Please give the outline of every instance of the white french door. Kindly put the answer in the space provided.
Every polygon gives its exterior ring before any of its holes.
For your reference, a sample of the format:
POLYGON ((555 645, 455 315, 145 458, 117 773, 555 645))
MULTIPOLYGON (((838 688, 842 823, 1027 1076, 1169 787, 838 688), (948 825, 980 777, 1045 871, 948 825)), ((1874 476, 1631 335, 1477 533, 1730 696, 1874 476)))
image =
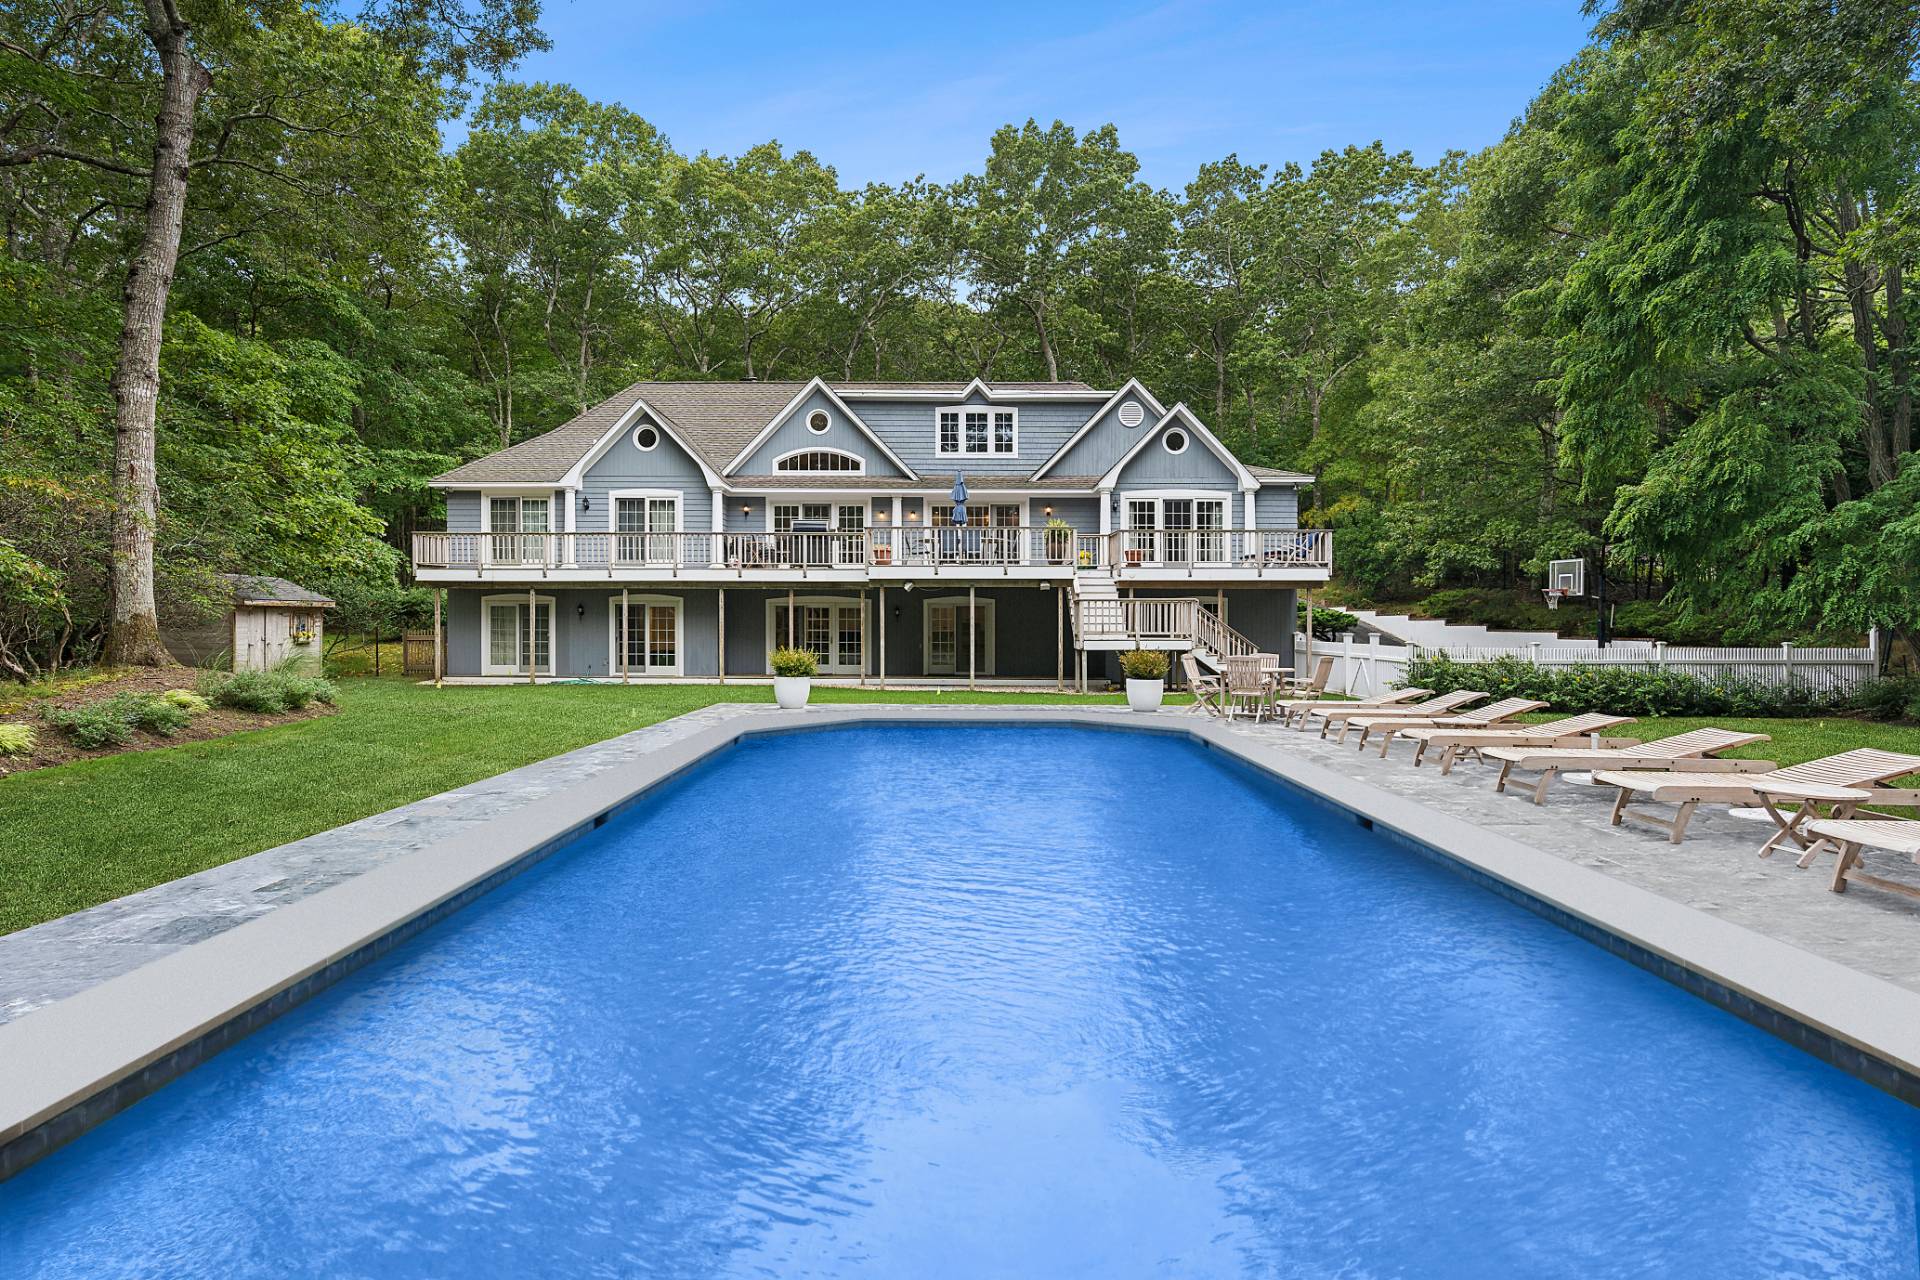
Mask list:
POLYGON ((546 536, 551 530, 551 499, 547 497, 493 497, 488 499, 489 556, 492 564, 539 565, 547 563, 550 539, 546 536))
POLYGON ((609 600, 610 632, 612 643, 609 672, 613 675, 627 674, 635 676, 680 676, 684 674, 684 637, 681 601, 675 597, 633 596, 627 600, 627 625, 623 640, 621 626, 621 600, 616 596, 609 600))
POLYGON ((773 647, 795 647, 807 649, 815 655, 823 674, 857 675, 862 671, 863 648, 862 606, 857 602, 813 599, 796 601, 791 613, 791 626, 787 601, 777 597, 769 602, 770 618, 769 631, 773 638, 773 647))
POLYGON ((486 597, 482 603, 485 621, 482 673, 488 675, 526 675, 528 651, 531 646, 535 673, 552 675, 553 635, 552 597, 539 597, 535 603, 532 628, 528 627, 528 603, 524 597, 486 597))
POLYGON ((623 565, 646 564, 671 564, 677 561, 677 539, 672 536, 679 528, 679 499, 675 496, 617 496, 613 498, 615 525, 615 563, 623 565))
POLYGON ((994 666, 993 601, 983 599, 976 602, 977 626, 969 628, 968 605, 964 597, 928 601, 925 605, 925 661, 928 674, 958 675, 969 672, 967 646, 970 629, 973 636, 974 651, 971 669, 981 675, 992 675, 994 666))
POLYGON ((1127 524, 1125 544, 1128 562, 1176 566, 1224 564, 1228 558, 1226 525, 1227 498, 1195 496, 1130 497, 1126 500, 1127 524))

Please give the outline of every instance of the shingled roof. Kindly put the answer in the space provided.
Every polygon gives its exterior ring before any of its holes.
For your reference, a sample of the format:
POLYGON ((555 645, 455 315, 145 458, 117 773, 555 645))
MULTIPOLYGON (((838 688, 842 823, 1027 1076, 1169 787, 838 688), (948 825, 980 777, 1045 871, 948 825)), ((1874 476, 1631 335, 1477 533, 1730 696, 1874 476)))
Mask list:
MULTIPOLYGON (((451 470, 436 478, 438 484, 556 484, 618 422, 641 401, 716 472, 720 472, 809 382, 638 382, 629 386, 557 428, 451 470)), ((959 394, 970 382, 851 382, 828 384, 837 392, 852 394, 887 392, 959 394)), ((1086 383, 1011 382, 990 384, 997 391, 1099 394, 1086 383)))

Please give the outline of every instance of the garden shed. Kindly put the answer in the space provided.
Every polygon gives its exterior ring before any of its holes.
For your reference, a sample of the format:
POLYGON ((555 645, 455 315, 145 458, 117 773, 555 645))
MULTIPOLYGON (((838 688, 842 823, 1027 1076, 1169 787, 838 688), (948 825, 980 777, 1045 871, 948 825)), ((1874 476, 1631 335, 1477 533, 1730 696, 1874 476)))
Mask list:
POLYGON ((166 629, 161 637, 178 661, 201 666, 227 655, 223 664, 234 670, 266 670, 293 658, 301 666, 317 666, 322 647, 325 611, 336 606, 334 600, 282 578, 263 575, 221 574, 232 590, 228 612, 200 626, 166 629))

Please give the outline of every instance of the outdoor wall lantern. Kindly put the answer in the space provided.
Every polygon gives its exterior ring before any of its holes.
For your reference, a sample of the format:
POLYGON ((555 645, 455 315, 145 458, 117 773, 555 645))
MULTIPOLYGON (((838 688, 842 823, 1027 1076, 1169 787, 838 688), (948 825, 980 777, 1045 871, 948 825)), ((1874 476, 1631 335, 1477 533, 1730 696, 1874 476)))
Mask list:
POLYGON ((1050 519, 1053 515, 1053 507, 1050 505, 1046 505, 1043 509, 1044 515, 1050 519))
POLYGON ((591 505, 590 498, 583 492, 581 496, 580 508, 584 511, 591 510, 591 505))
POLYGON ((578 617, 583 618, 586 616, 586 607, 583 601, 576 604, 576 612, 578 617))
POLYGON ((742 517, 751 516, 751 504, 743 504, 741 508, 742 517))

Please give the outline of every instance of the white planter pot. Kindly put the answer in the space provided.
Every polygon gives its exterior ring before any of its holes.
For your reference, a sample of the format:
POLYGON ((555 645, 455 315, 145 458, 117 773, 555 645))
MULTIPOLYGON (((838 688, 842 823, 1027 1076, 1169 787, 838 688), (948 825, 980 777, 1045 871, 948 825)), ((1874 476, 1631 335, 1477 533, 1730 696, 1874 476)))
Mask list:
POLYGON ((777 705, 782 709, 793 710, 803 709, 807 704, 810 696, 811 677, 785 677, 775 676, 773 682, 777 705))
POLYGON ((1150 712, 1157 711, 1161 705, 1164 692, 1164 680, 1155 680, 1127 678, 1125 682, 1126 695, 1129 707, 1136 712, 1150 712))

